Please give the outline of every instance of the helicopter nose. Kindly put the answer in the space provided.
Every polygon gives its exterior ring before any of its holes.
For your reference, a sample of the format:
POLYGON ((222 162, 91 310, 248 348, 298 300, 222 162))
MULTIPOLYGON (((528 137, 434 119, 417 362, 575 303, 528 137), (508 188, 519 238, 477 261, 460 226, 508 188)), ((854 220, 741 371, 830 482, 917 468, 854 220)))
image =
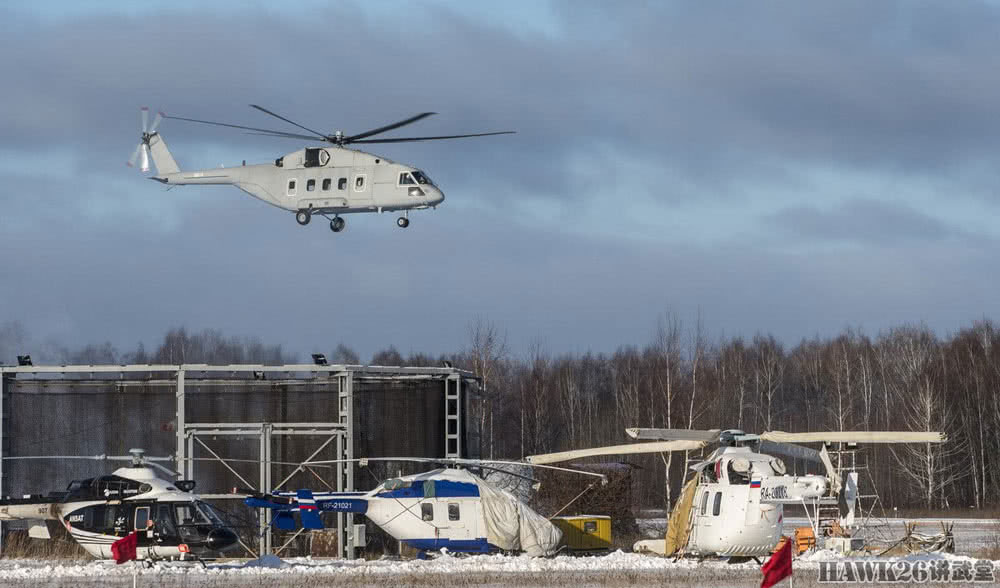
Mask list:
POLYGON ((206 541, 206 546, 213 551, 223 551, 230 547, 234 546, 238 541, 237 535, 231 530, 227 528, 217 528, 210 531, 206 541))
POLYGON ((431 204, 436 205, 442 202, 445 198, 443 192, 436 187, 431 195, 431 204))

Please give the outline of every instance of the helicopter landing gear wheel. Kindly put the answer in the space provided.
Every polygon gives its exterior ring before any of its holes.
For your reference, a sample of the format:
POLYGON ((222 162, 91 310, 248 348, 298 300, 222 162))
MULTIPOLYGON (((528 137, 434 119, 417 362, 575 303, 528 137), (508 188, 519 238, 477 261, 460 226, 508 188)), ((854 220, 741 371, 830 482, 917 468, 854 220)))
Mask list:
POLYGON ((336 233, 340 232, 344 229, 346 225, 346 221, 342 218, 338 216, 330 220, 330 230, 336 233))
POLYGON ((297 212, 295 216, 297 222, 301 225, 306 225, 310 223, 311 217, 311 211, 303 209, 297 212))
POLYGON ((409 222, 408 218, 404 217, 399 217, 397 220, 397 225, 401 228, 405 228, 409 226, 409 222))

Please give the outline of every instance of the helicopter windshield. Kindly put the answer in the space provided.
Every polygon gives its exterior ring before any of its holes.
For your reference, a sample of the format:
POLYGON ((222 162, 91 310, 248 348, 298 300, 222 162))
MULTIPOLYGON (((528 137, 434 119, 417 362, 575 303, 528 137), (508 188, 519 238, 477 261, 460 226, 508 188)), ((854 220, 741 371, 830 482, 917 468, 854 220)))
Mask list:
POLYGON ((225 526, 225 523, 216 508, 209 504, 204 502, 198 501, 196 504, 200 512, 215 524, 225 526))
POLYGON ((427 185, 433 185, 432 181, 422 172, 418 171, 412 171, 412 175, 416 181, 420 184, 427 185))
POLYGON ((212 523, 209 518, 203 511, 204 504, 198 503, 182 503, 175 505, 175 509, 177 524, 182 526, 189 525, 207 525, 212 523))

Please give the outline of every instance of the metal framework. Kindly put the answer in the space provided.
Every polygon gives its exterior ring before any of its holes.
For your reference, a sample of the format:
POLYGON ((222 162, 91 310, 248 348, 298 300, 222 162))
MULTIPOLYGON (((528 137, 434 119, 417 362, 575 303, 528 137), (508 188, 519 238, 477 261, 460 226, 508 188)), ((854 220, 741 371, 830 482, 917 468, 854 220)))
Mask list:
MULTIPOLYGON (((465 458, 463 409, 465 388, 470 385, 478 390, 478 380, 472 373, 454 368, 295 364, 277 365, 244 364, 224 365, 190 364, 168 365, 138 365, 0 366, 0 491, 4 486, 4 459, 8 458, 8 416, 5 404, 10 385, 21 375, 47 381, 55 377, 37 378, 41 374, 61 376, 73 375, 72 383, 86 382, 101 374, 100 382, 117 382, 123 390, 130 384, 173 386, 175 392, 176 446, 174 457, 178 470, 188 479, 195 479, 195 461, 205 459, 217 461, 246 486, 262 491, 278 490, 297 473, 308 470, 321 479, 307 463, 333 444, 339 460, 352 460, 355 456, 354 393, 356 381, 389 380, 396 381, 441 380, 444 386, 444 458, 465 458), (336 383, 338 396, 337 422, 189 422, 186 418, 187 384, 202 386, 250 383, 254 380, 220 378, 219 374, 235 375, 252 373, 255 380, 264 378, 274 384, 274 376, 283 376, 285 382, 336 383), (273 438, 304 435, 320 438, 320 442, 315 450, 281 481, 273 485, 271 448, 273 438), (259 444, 258 478, 256 486, 237 472, 226 457, 213 450, 206 439, 219 437, 256 438, 259 444), (196 449, 204 450, 211 458, 195 458, 196 449), (128 374, 147 374, 146 379, 128 378, 128 374), (119 377, 113 381, 108 375, 119 377)), ((355 525, 354 514, 337 513, 338 544, 342 558, 356 558, 356 541, 363 538, 363 525, 355 525)), ((355 491, 354 466, 348 461, 335 465, 335 486, 337 491, 355 491)), ((272 553, 274 546, 267 514, 261 512, 260 554, 272 553)), ((217 499, 226 495, 205 495, 217 499)))

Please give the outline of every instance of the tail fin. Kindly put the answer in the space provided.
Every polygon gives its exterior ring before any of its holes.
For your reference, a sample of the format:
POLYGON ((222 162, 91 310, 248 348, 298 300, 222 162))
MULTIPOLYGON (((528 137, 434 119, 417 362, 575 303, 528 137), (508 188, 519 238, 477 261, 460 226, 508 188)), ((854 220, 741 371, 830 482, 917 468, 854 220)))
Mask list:
POLYGON ((301 519, 303 527, 309 529, 323 529, 324 527, 318 513, 318 507, 311 491, 307 489, 301 489, 297 491, 297 496, 301 519))
POLYGON ((149 138, 149 146, 153 162, 157 169, 157 173, 160 175, 176 173, 180 171, 179 167, 168 149, 166 144, 160 135, 156 133, 149 138))

